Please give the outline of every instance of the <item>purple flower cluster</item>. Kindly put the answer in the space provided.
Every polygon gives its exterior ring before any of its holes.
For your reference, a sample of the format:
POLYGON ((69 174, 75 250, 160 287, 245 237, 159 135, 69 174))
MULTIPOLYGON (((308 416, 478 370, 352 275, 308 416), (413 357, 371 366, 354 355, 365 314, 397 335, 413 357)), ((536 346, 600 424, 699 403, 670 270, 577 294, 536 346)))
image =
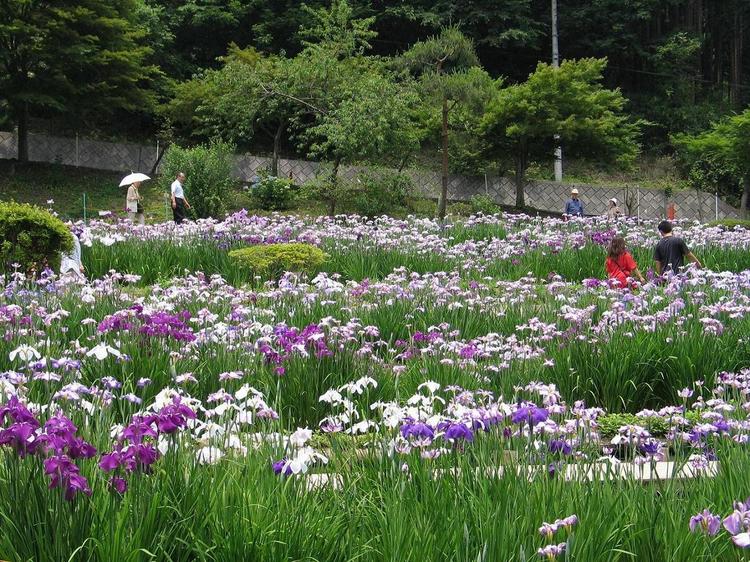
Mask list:
POLYGON ((133 416, 129 425, 123 430, 113 451, 102 456, 99 465, 104 472, 111 473, 110 484, 114 490, 122 495, 127 489, 127 481, 124 476, 139 472, 147 474, 151 472, 151 466, 159 459, 160 454, 155 444, 160 434, 170 435, 187 426, 187 420, 196 418, 196 414, 175 395, 171 404, 164 406, 158 413, 145 416, 133 416))
POLYGON ((190 342, 195 340, 196 336, 187 324, 190 318, 190 313, 186 310, 173 314, 161 311, 153 313, 144 313, 142 305, 136 304, 127 309, 119 311, 104 318, 98 325, 97 330, 101 333, 117 331, 133 331, 138 323, 138 333, 146 337, 170 338, 177 341, 190 342))
POLYGON ((318 359, 334 355, 326 340, 326 335, 321 326, 317 324, 311 324, 300 330, 294 327, 289 327, 283 323, 274 327, 273 336, 270 341, 264 341, 259 345, 258 350, 264 356, 267 363, 276 365, 275 372, 280 376, 285 374, 283 363, 296 353, 307 356, 310 351, 318 359))
POLYGON ((196 336, 188 326, 187 322, 190 318, 190 314, 186 309, 176 314, 171 314, 164 312, 158 312, 148 315, 142 315, 142 325, 139 330, 139 333, 148 337, 170 338, 177 341, 190 342, 195 340, 196 336))
POLYGON ((93 458, 96 454, 96 449, 81 438, 76 436, 77 428, 69 418, 59 413, 48 419, 42 429, 40 423, 16 397, 11 397, 7 404, 0 406, 0 424, 4 424, 6 419, 12 422, 9 426, 0 429, 0 445, 11 446, 22 459, 28 455, 36 455, 43 458, 44 473, 50 478, 50 489, 58 488, 64 491, 65 500, 72 501, 78 492, 91 496, 91 491, 87 479, 80 474, 80 470, 73 460, 93 458))

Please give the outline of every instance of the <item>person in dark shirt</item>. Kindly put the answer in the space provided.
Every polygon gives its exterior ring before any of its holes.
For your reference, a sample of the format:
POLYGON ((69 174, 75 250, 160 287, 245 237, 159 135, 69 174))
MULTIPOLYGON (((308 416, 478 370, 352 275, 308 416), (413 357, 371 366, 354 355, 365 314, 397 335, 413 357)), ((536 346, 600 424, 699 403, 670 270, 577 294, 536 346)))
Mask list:
POLYGON ((685 258, 696 264, 697 267, 702 267, 701 263, 689 249, 683 239, 673 235, 671 222, 664 220, 659 223, 658 228, 662 238, 657 244, 654 251, 654 257, 656 264, 656 270, 658 274, 662 275, 670 271, 677 274, 684 265, 685 258))

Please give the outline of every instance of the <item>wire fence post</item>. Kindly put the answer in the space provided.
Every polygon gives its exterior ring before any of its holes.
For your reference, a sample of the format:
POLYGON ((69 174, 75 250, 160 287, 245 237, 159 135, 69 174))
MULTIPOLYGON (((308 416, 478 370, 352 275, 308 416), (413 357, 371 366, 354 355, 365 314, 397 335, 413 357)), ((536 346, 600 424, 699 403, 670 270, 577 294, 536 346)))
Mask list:
POLYGON ((715 193, 715 220, 718 221, 719 219, 719 200, 718 189, 715 193))
POLYGON ((83 195, 83 218, 84 224, 87 224, 87 220, 86 197, 86 192, 84 192, 83 195))
POLYGON ((637 190, 637 201, 636 205, 637 213, 637 221, 640 222, 640 187, 638 187, 637 190))

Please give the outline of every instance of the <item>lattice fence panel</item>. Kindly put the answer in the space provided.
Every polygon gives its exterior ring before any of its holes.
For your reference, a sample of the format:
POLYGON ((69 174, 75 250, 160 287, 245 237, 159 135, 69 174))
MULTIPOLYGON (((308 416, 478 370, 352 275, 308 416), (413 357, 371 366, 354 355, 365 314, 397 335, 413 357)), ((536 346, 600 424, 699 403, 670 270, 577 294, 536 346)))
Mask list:
MULTIPOLYGON (((626 214, 651 219, 666 216, 668 203, 673 202, 677 217, 707 221, 717 216, 717 203, 714 194, 691 191, 678 191, 668 200, 663 191, 631 187, 609 187, 563 184, 546 181, 529 181, 525 190, 527 205, 546 211, 562 212, 571 188, 578 187, 587 215, 599 215, 607 212, 609 198, 616 197, 626 214)), ((136 171, 150 172, 157 158, 156 145, 147 146, 128 143, 116 143, 83 139, 57 137, 39 134, 29 134, 29 156, 32 161, 55 162, 68 165, 125 172, 136 171)), ((448 198, 455 201, 469 201, 474 195, 489 194, 498 204, 515 205, 515 186, 513 180, 507 177, 450 175, 448 186, 448 198)), ((281 159, 279 163, 279 176, 291 177, 296 184, 301 185, 316 177, 322 168, 319 163, 301 160, 281 159)), ((416 195, 437 198, 441 188, 441 177, 439 171, 421 170, 403 170, 413 179, 416 195)), ((270 166, 270 158, 240 153, 235 159, 234 176, 247 181, 270 166)), ((14 159, 17 154, 17 139, 14 133, 0 131, 0 159, 14 159)), ((740 216, 739 210, 719 199, 718 204, 718 218, 735 218, 740 216)), ((355 166, 341 166, 340 172, 341 178, 352 179, 364 168, 355 166)))

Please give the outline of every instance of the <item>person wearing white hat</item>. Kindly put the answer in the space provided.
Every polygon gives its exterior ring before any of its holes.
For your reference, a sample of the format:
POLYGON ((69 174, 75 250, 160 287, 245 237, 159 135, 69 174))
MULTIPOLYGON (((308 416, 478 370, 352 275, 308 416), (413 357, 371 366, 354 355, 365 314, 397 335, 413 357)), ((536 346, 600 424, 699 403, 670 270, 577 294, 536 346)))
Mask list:
POLYGON ((571 197, 566 203, 565 214, 571 216, 583 216, 584 212, 584 207, 582 201, 578 197, 579 192, 575 187, 571 191, 571 197))
POLYGON ((615 198, 611 198, 609 201, 609 206, 606 214, 608 219, 613 220, 623 216, 623 213, 621 209, 618 204, 618 200, 615 198))

